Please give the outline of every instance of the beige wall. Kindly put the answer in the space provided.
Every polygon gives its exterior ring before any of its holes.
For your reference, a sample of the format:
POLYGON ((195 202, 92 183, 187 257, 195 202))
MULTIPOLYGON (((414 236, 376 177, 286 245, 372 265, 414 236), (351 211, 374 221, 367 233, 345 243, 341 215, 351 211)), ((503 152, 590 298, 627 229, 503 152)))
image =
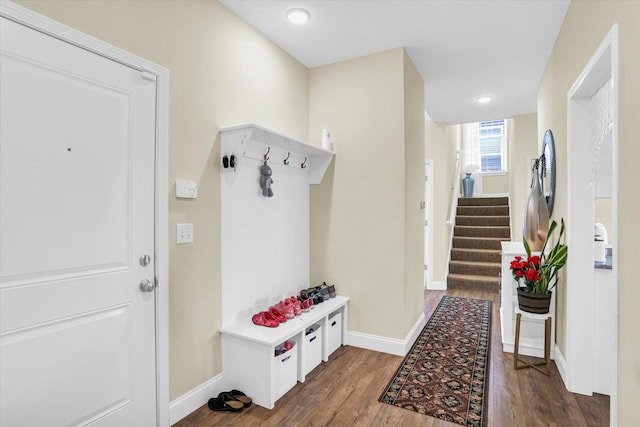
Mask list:
MULTIPOLYGON (((399 48, 368 56, 312 69, 310 73, 309 140, 317 144, 323 128, 330 130, 337 156, 321 184, 311 188, 311 282, 329 281, 336 284, 338 291, 351 297, 348 330, 403 340, 408 331, 403 316, 387 316, 380 322, 380 313, 404 313, 406 273, 405 222, 406 205, 405 174, 405 127, 413 128, 414 100, 407 100, 412 109, 405 124, 405 83, 404 50, 399 48)), ((410 87, 416 84, 409 69, 407 83, 410 87)), ((408 313, 415 321, 421 313, 408 313)), ((411 134, 409 146, 416 136, 411 134)))
POLYGON ((307 138, 308 104, 308 70, 270 42, 218 3, 213 1, 20 1, 22 5, 165 67, 170 70, 169 166, 170 234, 170 242, 175 242, 175 223, 190 222, 194 224, 195 240, 191 245, 170 245, 170 397, 174 399, 221 372, 220 338, 218 331, 220 324, 220 266, 219 127, 253 122, 303 140, 307 138), (197 200, 176 200, 173 184, 177 178, 197 181, 199 188, 197 200))
POLYGON ((424 161, 425 155, 424 82, 410 58, 403 51, 405 144, 405 158, 404 162, 405 186, 405 265, 404 294, 405 298, 404 309, 404 328, 407 332, 415 323, 423 309, 424 269, 424 225, 425 211, 420 208, 420 202, 425 200, 424 161))
POLYGON ((528 196, 531 183, 531 159, 537 158, 540 154, 538 149, 537 118, 537 113, 517 116, 512 119, 511 131, 509 135, 509 185, 512 232, 511 241, 522 241, 523 237, 522 231, 524 207, 528 196))
MULTIPOLYGON (((622 426, 633 425, 637 422, 635 407, 637 398, 640 394, 640 345, 637 328, 640 323, 640 312, 636 307, 640 292, 635 271, 637 248, 637 239, 640 234, 640 222, 636 219, 640 206, 637 197, 624 197, 636 193, 634 185, 637 168, 637 160, 640 156, 640 143, 637 130, 638 114, 640 107, 640 56, 637 51, 640 44, 640 2, 632 1, 599 2, 575 1, 570 5, 558 38, 546 68, 538 93, 538 136, 539 146, 545 129, 552 129, 556 143, 558 171, 557 176, 557 194, 553 217, 557 219, 567 215, 567 93, 613 24, 617 22, 619 27, 619 144, 617 177, 618 181, 618 255, 618 303, 619 307, 618 352, 618 424, 622 426)), ((558 289, 558 317, 557 339, 560 350, 566 352, 566 286, 558 289)))
POLYGON ((482 175, 482 189, 483 195, 499 194, 502 195, 509 193, 509 177, 508 173, 503 173, 499 174, 482 175))

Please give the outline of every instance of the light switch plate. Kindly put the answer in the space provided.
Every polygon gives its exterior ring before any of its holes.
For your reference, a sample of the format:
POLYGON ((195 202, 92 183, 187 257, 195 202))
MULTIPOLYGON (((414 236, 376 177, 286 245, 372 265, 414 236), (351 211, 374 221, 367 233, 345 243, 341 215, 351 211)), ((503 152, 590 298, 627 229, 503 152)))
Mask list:
POLYGON ((189 198, 193 199, 197 198, 197 183, 192 181, 176 181, 175 186, 176 184, 176 197, 181 198, 189 198))
POLYGON ((194 229, 193 224, 187 223, 177 223, 177 244, 181 244, 192 243, 194 238, 194 229))

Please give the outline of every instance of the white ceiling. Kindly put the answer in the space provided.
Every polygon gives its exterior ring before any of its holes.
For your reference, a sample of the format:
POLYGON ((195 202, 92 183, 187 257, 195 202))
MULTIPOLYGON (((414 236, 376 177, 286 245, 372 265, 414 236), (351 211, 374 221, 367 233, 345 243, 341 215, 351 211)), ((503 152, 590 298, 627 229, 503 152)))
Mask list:
POLYGON ((536 111, 536 91, 569 4, 569 0, 367 0, 219 0, 227 7, 306 66, 312 68, 398 47, 404 47, 425 81, 425 110, 431 120, 457 123, 504 118, 536 111), (285 19, 285 12, 292 7, 303 7, 311 12, 311 20, 303 26, 291 24, 285 19), (474 100, 483 94, 495 97, 492 102, 480 105, 474 100))

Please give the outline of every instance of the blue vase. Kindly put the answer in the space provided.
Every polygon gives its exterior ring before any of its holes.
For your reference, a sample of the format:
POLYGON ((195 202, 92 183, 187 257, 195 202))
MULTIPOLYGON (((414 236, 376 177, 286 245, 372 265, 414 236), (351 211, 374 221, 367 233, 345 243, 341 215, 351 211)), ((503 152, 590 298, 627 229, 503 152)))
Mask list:
POLYGON ((471 173, 465 173, 465 178, 463 178, 463 194, 464 198, 473 197, 473 192, 474 180, 471 176, 471 173))

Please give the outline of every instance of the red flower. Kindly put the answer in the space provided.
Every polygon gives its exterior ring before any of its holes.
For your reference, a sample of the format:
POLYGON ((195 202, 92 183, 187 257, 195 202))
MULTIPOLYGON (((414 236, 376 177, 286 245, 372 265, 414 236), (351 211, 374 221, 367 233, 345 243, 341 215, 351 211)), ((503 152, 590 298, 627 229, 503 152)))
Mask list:
POLYGON ((515 261, 519 261, 523 258, 520 256, 515 256, 514 259, 515 261))
POLYGON ((514 273, 514 275, 518 277, 522 277, 523 275, 523 274, 522 270, 515 270, 514 273))
POLYGON ((539 280, 540 278, 539 272, 535 269, 529 269, 525 271, 525 279, 528 281, 534 282, 539 280))

